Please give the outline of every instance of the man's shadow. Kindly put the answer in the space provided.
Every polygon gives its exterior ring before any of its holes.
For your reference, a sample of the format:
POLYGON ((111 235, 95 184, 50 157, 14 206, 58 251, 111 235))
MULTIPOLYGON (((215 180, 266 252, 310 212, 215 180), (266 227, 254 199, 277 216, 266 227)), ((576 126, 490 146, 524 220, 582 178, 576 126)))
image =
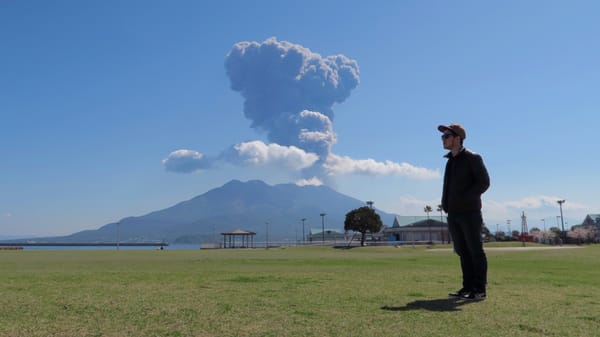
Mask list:
POLYGON ((393 311, 427 310, 429 311, 444 312, 460 311, 459 307, 469 304, 478 302, 477 301, 467 300, 462 299, 458 298, 443 298, 445 299, 423 300, 416 300, 412 302, 408 303, 404 306, 385 306, 381 308, 382 310, 393 311))

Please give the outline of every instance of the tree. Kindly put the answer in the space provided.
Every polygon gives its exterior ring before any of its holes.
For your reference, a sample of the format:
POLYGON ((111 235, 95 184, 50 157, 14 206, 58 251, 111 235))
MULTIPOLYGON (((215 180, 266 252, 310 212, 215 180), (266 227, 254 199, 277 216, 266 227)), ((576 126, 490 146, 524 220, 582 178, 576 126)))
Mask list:
POLYGON ((512 239, 517 240, 519 237, 521 233, 517 230, 513 230, 512 233, 512 239))
MULTIPOLYGON (((443 223, 443 208, 441 204, 438 204, 437 207, 437 211, 440 212, 440 223, 443 223)), ((440 226, 440 236, 441 242, 443 245, 444 241, 444 231, 442 226, 440 226)))
POLYGON ((430 214, 433 210, 431 206, 427 205, 426 205, 424 209, 424 212, 428 213, 427 214, 428 219, 429 217, 429 212, 430 214))
POLYGON ((429 214, 433 211, 432 207, 428 205, 427 204, 424 208, 424 212, 428 213, 427 214, 427 218, 429 237, 429 241, 430 245, 432 243, 431 228, 431 223, 429 218, 429 214))
POLYGON ((351 230, 352 231, 361 232, 361 246, 364 246, 365 239, 367 231, 374 233, 379 232, 383 224, 380 217, 372 208, 365 206, 358 208, 353 210, 347 213, 344 223, 344 229, 347 231, 351 230))
POLYGON ((594 226, 585 226, 581 225, 579 226, 575 226, 571 231, 567 233, 567 236, 579 244, 586 242, 591 242, 596 235, 596 231, 594 226))

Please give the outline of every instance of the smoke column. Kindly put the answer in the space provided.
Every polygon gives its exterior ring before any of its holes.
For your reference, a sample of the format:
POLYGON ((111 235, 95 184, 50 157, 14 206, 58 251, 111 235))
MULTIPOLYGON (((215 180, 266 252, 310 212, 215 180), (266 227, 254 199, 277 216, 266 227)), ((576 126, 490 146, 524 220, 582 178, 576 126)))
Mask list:
POLYGON ((295 146, 309 152, 316 153, 323 162, 331 151, 331 146, 337 141, 332 124, 334 118, 333 103, 342 103, 359 83, 359 71, 357 62, 342 55, 324 57, 296 44, 271 38, 262 43, 254 42, 242 42, 235 44, 226 57, 225 66, 233 90, 239 92, 244 98, 244 115, 252 121, 251 127, 265 131, 269 141, 286 146, 295 146))

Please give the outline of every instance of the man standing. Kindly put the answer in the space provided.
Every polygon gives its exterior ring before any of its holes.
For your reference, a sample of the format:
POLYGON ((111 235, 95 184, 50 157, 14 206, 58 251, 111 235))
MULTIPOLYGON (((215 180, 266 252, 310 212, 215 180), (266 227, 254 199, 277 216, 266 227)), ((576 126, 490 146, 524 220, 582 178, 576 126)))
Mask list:
POLYGON ((488 188, 490 183, 488 173, 481 156, 465 148, 462 143, 466 138, 466 131, 460 124, 451 124, 447 126, 441 124, 438 129, 442 134, 443 147, 451 151, 444 156, 448 159, 445 169, 442 199, 442 208, 448 215, 448 228, 453 240, 454 250, 460 258, 463 280, 462 289, 449 294, 450 296, 476 300, 482 300, 486 298, 487 271, 487 260, 483 247, 481 236, 483 221, 481 211, 482 205, 481 196, 488 188))

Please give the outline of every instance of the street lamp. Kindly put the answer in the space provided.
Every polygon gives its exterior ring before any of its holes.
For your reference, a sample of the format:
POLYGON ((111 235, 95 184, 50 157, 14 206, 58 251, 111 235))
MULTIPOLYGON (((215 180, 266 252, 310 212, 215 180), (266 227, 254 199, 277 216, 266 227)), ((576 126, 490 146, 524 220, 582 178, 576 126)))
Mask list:
POLYGON ((269 245, 269 238, 268 234, 269 226, 269 222, 267 221, 265 222, 266 228, 266 244, 265 248, 268 249, 269 245))
POLYGON ((324 218, 326 214, 327 213, 320 213, 320 215, 322 218, 322 239, 323 243, 325 242, 325 238, 324 223, 324 218))
POLYGON ((302 231, 303 239, 303 243, 305 243, 305 222, 306 218, 303 218, 301 219, 302 223, 302 231))
POLYGON ((546 227, 545 218, 542 218, 541 220, 543 223, 543 230, 542 237, 543 243, 546 243, 546 235, 547 235, 546 231, 546 227))
POLYGON ((546 232, 546 227, 545 218, 541 219, 541 220, 543 223, 544 232, 546 232))
POLYGON ((565 235, 564 226, 564 221, 563 216, 562 205, 565 201, 564 199, 562 200, 558 200, 557 203, 559 204, 560 210, 561 215, 560 216, 561 218, 562 234, 564 240, 564 233, 565 235))

